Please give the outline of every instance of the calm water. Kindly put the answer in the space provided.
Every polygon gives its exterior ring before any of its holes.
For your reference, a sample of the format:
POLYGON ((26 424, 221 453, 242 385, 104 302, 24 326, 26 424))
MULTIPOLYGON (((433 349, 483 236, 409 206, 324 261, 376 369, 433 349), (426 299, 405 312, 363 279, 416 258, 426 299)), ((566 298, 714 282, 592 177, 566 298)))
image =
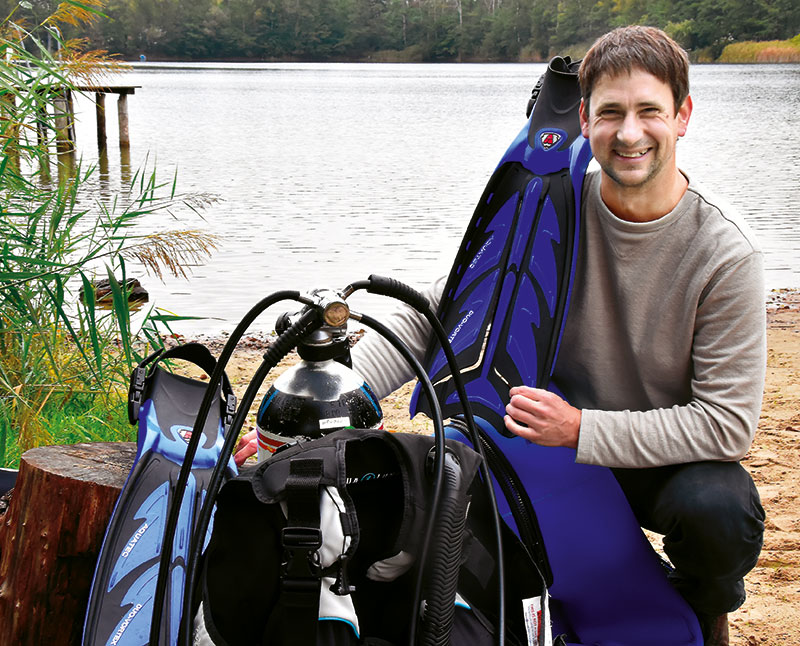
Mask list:
MULTIPOLYGON (((168 184, 177 168, 179 192, 201 194, 212 201, 199 217, 186 212, 179 222, 165 212, 147 222, 147 229, 201 228, 219 235, 221 246, 209 263, 194 270, 191 280, 144 278, 153 302, 176 313, 207 317, 204 321, 177 325, 180 332, 215 332, 228 329, 263 295, 282 288, 340 287, 377 272, 421 285, 446 269, 492 169, 523 124, 530 90, 544 65, 398 65, 324 64, 199 65, 137 67, 115 83, 141 85, 129 101, 131 142, 130 167, 118 151, 115 99, 108 97, 109 163, 97 183, 100 191, 112 191, 148 160, 168 184)), ((767 254, 768 287, 800 287, 800 211, 797 207, 800 116, 800 65, 742 66, 695 66, 691 76, 695 109, 687 136, 679 145, 679 162, 686 171, 737 206, 750 222, 767 254)), ((78 146, 85 160, 96 160, 94 107, 84 99, 79 102, 78 146)), ((379 317, 392 306, 382 298, 365 296, 354 300, 354 306, 379 317)), ((272 329, 274 314, 262 318, 261 329, 272 329)))

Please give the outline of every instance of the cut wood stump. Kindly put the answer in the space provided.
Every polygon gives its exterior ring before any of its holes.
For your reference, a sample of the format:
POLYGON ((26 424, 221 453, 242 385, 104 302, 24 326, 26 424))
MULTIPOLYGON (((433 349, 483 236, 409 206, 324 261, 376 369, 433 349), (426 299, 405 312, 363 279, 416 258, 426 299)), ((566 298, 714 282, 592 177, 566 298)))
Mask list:
POLYGON ((19 475, 6 513, 0 517, 0 645, 71 646, 80 644, 84 617, 96 561, 113 508, 135 458, 136 443, 97 443, 42 447, 29 450, 22 456, 19 475))

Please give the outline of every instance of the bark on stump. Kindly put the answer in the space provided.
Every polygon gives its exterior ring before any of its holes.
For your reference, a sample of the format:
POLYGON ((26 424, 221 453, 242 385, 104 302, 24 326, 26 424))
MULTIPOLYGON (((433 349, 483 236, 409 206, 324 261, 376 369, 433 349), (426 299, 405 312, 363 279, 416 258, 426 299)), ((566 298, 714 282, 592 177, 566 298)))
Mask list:
POLYGON ((98 443, 43 447, 29 450, 22 456, 19 475, 6 514, 0 517, 0 644, 41 646, 80 645, 89 590, 98 554, 113 507, 132 465, 136 450, 135 443, 98 443))

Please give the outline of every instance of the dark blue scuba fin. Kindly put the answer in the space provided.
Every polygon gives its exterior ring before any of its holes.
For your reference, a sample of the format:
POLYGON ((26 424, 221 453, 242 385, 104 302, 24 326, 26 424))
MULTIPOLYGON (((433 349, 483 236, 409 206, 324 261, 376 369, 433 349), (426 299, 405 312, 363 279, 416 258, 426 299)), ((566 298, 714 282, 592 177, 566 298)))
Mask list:
MULTIPOLYGON (((139 646, 149 642, 154 596, 167 514, 174 496, 174 488, 199 407, 207 386, 205 382, 169 373, 156 364, 167 359, 178 359, 197 364, 210 376, 217 362, 205 346, 191 343, 166 351, 152 354, 134 370, 129 393, 129 418, 139 428, 137 452, 134 464, 114 509, 97 563, 84 625, 83 646, 139 646)), ((209 415, 182 502, 177 532, 173 543, 169 585, 162 624, 162 643, 176 644, 183 597, 185 562, 196 516, 204 499, 208 479, 220 454, 225 432, 236 403, 229 382, 225 377, 218 391, 219 406, 209 415)), ((236 473, 232 460, 228 467, 228 476, 236 473)))
MULTIPOLYGON (((588 142, 581 134, 577 113, 581 95, 576 81, 575 64, 566 59, 555 58, 534 90, 529 109, 529 119, 492 175, 464 236, 445 287, 438 312, 457 358, 474 413, 488 420, 494 428, 503 429, 502 418, 511 386, 547 384, 552 370, 565 318, 577 252, 581 188, 591 153, 588 142)), ((443 351, 434 344, 430 346, 425 361, 446 418, 461 411, 443 351)), ((431 411, 417 388, 411 403, 412 414, 431 411)))
MULTIPOLYGON (((536 86, 528 121, 495 170, 469 224, 449 276, 437 311, 455 352, 497 492, 499 512, 540 567, 550 588, 554 634, 564 633, 568 645, 623 646, 698 646, 703 643, 698 623, 690 607, 669 583, 659 560, 641 530, 610 469, 575 463, 575 450, 537 446, 506 431, 503 420, 511 386, 526 385, 557 391, 550 382, 565 323, 578 254, 582 183, 592 153, 579 128, 580 91, 577 80, 578 63, 556 57, 536 86)), ((445 417, 457 418, 463 413, 441 349, 431 342, 424 360, 445 417)), ((418 387, 411 401, 411 413, 429 412, 430 406, 418 387)), ((453 419, 447 436, 468 442, 462 421, 453 419)))

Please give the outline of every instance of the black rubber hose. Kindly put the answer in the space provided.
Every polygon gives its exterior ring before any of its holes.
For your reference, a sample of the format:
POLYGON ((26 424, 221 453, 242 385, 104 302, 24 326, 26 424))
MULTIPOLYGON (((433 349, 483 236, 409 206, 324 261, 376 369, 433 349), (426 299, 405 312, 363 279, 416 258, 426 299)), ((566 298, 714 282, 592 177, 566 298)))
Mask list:
POLYGON ((266 309, 277 302, 289 299, 298 300, 301 294, 295 290, 284 290, 273 294, 263 299, 248 312, 231 335, 222 352, 212 373, 194 425, 192 435, 187 445, 185 457, 175 485, 173 495, 166 521, 157 581, 155 591, 149 643, 155 645, 161 644, 160 633, 174 539, 183 496, 191 472, 191 468, 202 435, 202 431, 215 398, 218 385, 222 383, 224 370, 238 342, 252 322, 266 309))
POLYGON ((221 486, 223 473, 232 454, 239 433, 262 384, 269 372, 295 347, 302 338, 322 325, 321 317, 316 309, 309 309, 271 344, 264 356, 263 360, 250 382, 242 398, 222 447, 221 453, 210 479, 202 509, 198 515, 192 537, 185 578, 184 599, 179 640, 186 646, 191 646, 195 583, 196 573, 216 499, 221 486))
POLYGON ((505 646, 505 589, 504 556, 501 520, 492 481, 482 443, 475 425, 471 407, 456 358, 441 322, 425 297, 411 287, 393 279, 372 275, 368 279, 367 291, 397 298, 405 302, 425 316, 438 340, 446 358, 458 396, 462 404, 465 420, 473 448, 481 456, 481 473, 488 497, 495 531, 498 584, 498 623, 497 642, 499 646, 505 646))
POLYGON ((428 375, 418 360, 403 341, 390 329, 371 317, 361 314, 353 317, 382 335, 401 355, 412 367, 424 391, 430 402, 433 415, 435 460, 434 465, 434 475, 431 495, 423 538, 417 560, 418 564, 410 622, 409 645, 415 646, 419 621, 419 615, 422 599, 424 575, 436 520, 437 512, 442 493, 445 462, 445 439, 441 409, 428 375))
POLYGON ((423 620, 423 646, 444 646, 448 644, 455 616, 455 603, 462 552, 462 545, 467 513, 467 498, 461 466, 453 453, 447 452, 445 458, 445 470, 443 480, 443 488, 431 550, 431 566, 427 568, 428 574, 425 590, 425 614, 423 620))

